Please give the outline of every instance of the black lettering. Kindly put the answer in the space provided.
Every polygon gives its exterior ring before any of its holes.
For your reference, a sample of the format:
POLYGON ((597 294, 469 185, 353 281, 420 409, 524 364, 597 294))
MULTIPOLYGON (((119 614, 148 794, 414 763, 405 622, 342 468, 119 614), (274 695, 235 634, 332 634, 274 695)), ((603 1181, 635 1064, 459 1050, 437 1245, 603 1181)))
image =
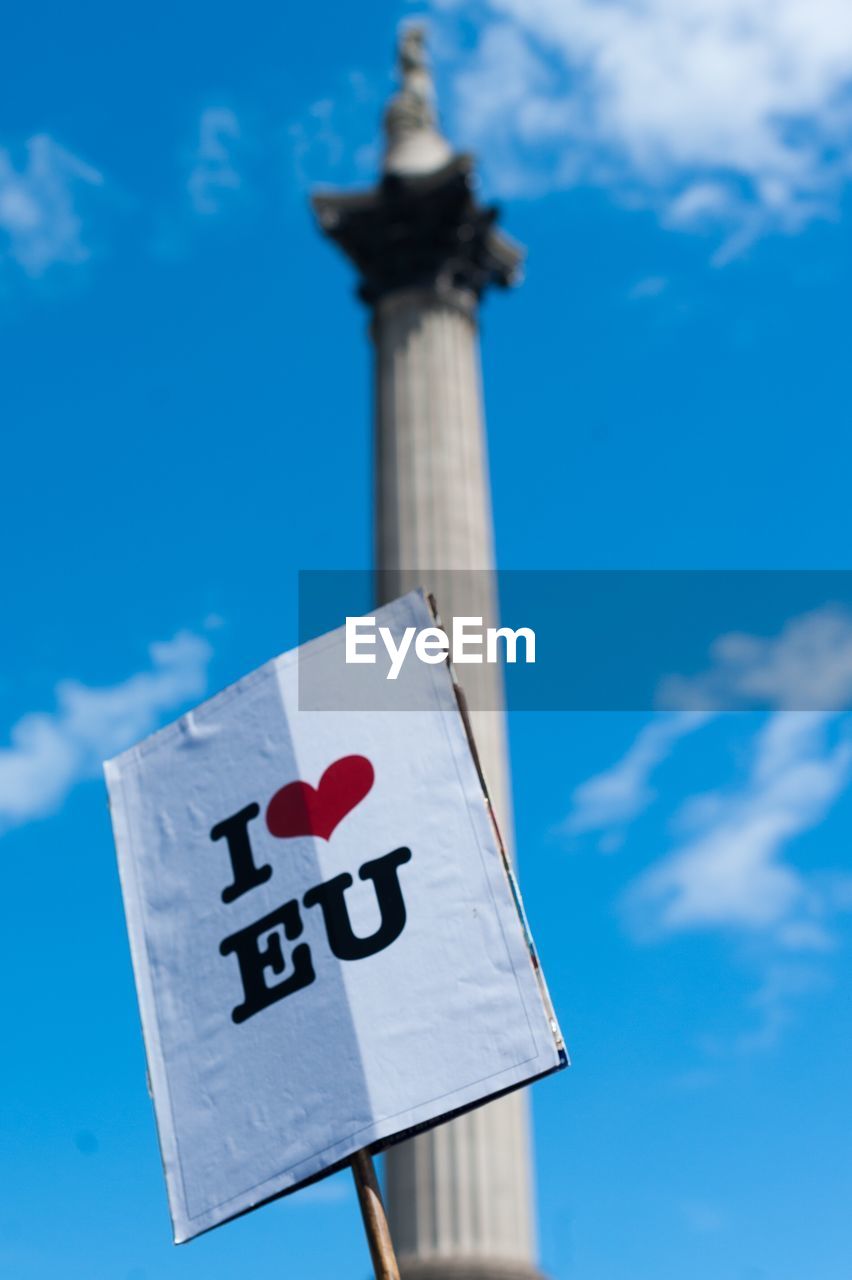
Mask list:
POLYGON ((246 892, 267 882, 272 874, 272 868, 269 864, 259 867, 255 865, 248 832, 248 824, 260 814, 260 808, 256 803, 252 803, 230 817, 220 822, 211 829, 210 838, 214 841, 226 839, 234 880, 222 892, 222 901, 229 904, 246 892))
POLYGON ((285 964, 279 930, 283 930, 286 939, 292 941, 301 935, 303 927, 297 900, 293 899, 254 923, 225 938, 220 946, 221 955, 236 954, 244 991, 244 1001, 232 1010, 232 1020, 238 1024, 279 1000, 311 984, 316 977, 308 944, 302 942, 294 948, 291 956, 292 972, 287 979, 272 986, 267 985, 265 971, 269 969, 278 976, 284 972, 285 964), (269 934, 265 947, 258 944, 264 934, 269 934))
POLYGON ((340 960, 358 960, 375 954, 388 946, 399 937, 406 923, 406 910, 396 869, 411 859, 411 849, 402 847, 380 858, 369 861, 360 868, 359 879, 373 881, 381 915, 381 921, 377 930, 367 938, 358 938, 353 932, 345 899, 346 890, 354 883, 350 873, 343 873, 307 891, 303 898, 304 907, 321 906, 331 952, 340 960))

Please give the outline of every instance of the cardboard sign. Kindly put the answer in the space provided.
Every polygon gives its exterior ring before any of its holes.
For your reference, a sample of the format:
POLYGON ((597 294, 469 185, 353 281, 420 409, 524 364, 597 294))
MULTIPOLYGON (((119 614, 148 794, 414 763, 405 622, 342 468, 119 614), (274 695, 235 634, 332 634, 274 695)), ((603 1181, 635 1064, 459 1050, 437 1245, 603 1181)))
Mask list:
MULTIPOLYGON (((119 867, 175 1238, 179 1243, 333 1169, 363 1146, 376 1150, 407 1131, 430 1124, 565 1065, 564 1051, 481 785, 447 665, 414 664, 409 678, 425 682, 432 710, 411 712, 381 711, 306 712, 298 709, 298 665, 339 673, 344 640, 342 629, 274 660, 106 765, 119 867)), ((432 614, 419 592, 378 611, 378 619, 396 632, 432 624, 432 614)))

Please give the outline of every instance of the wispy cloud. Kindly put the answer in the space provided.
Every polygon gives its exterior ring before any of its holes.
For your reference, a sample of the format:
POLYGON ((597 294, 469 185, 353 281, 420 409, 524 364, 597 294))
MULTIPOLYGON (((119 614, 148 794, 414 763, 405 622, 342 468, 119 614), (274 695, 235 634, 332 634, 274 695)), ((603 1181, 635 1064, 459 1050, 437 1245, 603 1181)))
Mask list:
POLYGON ((373 180, 380 161, 380 145, 378 130, 380 98, 378 88, 360 71, 354 68, 339 81, 332 95, 316 99, 288 127, 289 141, 296 178, 300 188, 331 182, 343 185, 373 180))
POLYGON ((718 720, 724 711, 756 702, 781 708, 763 717, 755 732, 750 718, 726 721, 741 742, 743 726, 750 730, 739 778, 716 789, 680 799, 668 814, 668 844, 628 886, 622 898, 623 917, 636 938, 658 939, 695 931, 718 931, 751 943, 763 974, 750 1006, 757 1025, 733 1046, 742 1052, 771 1046, 789 1020, 791 1003, 823 981, 824 975, 811 958, 836 946, 836 914, 849 910, 852 877, 840 871, 826 873, 796 864, 793 843, 823 822, 852 779, 852 720, 833 708, 848 707, 852 693, 852 620, 840 609, 825 609, 793 619, 774 638, 731 633, 714 643, 709 669, 690 679, 672 678, 665 683, 667 705, 690 709, 662 715, 644 726, 624 756, 610 769, 576 787, 565 829, 573 834, 596 832, 599 848, 608 852, 622 844, 629 828, 657 798, 650 778, 689 733, 718 720), (789 706, 817 706, 820 710, 789 710, 789 706))
POLYGON ((242 185, 242 177, 237 165, 237 155, 241 137, 240 122, 231 107, 211 106, 202 111, 198 124, 197 142, 191 157, 190 170, 187 179, 187 189, 192 207, 196 213, 205 216, 214 215, 222 211, 224 205, 242 185))
POLYGON ((772 1049, 792 1022, 795 1004, 808 996, 825 989, 828 984, 825 972, 811 961, 786 959, 770 961, 761 981, 749 1000, 749 1007, 755 1019, 754 1025, 739 1036, 733 1048, 739 1053, 752 1053, 772 1049))
POLYGON ((701 713, 685 712, 680 714, 659 717, 644 726, 624 756, 611 768, 585 781, 576 788, 572 796, 572 809, 564 825, 566 832, 573 834, 595 831, 604 832, 601 842, 602 851, 610 852, 622 843, 626 827, 640 815, 657 796, 650 784, 652 773, 670 754, 675 744, 683 737, 701 727, 709 717, 701 713))
POLYGON ((490 180, 510 195, 589 181, 608 186, 624 199, 654 207, 666 224, 685 230, 722 232, 716 261, 722 264, 766 231, 794 232, 815 217, 833 215, 850 172, 852 132, 852 10, 844 0, 650 0, 640 5, 628 0, 481 0, 473 5, 456 0, 434 0, 435 19, 446 43, 456 16, 479 27, 475 53, 461 52, 454 80, 453 113, 457 130, 486 157, 490 180))
POLYGON ((22 166, 17 166, 10 151, 0 147, 0 231, 5 242, 4 255, 31 277, 39 277, 56 264, 76 265, 85 262, 91 254, 85 240, 78 196, 81 189, 102 186, 103 178, 99 172, 47 135, 40 133, 26 143, 26 160, 22 166))
POLYGON ((150 645, 151 668, 112 686, 92 687, 67 679, 56 686, 56 710, 52 713, 34 713, 26 715, 12 727, 9 747, 0 750, 0 831, 56 811, 76 783, 98 775, 104 759, 127 747, 157 726, 163 715, 205 692, 207 667, 212 652, 205 638, 183 631, 169 641, 150 645))
POLYGON ((669 281, 663 276, 648 276, 640 279, 629 289, 628 298, 632 301, 638 301, 658 297, 664 293, 669 285, 669 281))
POLYGON ((852 615, 840 606, 828 606, 791 619, 776 636, 757 636, 734 632, 719 637, 710 649, 711 667, 694 677, 671 676, 661 684, 658 699, 661 706, 673 709, 699 708, 715 711, 749 708, 757 705, 791 709, 837 711, 852 708, 852 615))
POLYGON ((830 905, 811 882, 784 857, 789 843, 821 822, 852 776, 852 743, 845 737, 832 744, 829 717, 823 713, 783 712, 771 716, 752 744, 750 765, 744 782, 736 788, 693 797, 678 809, 672 826, 689 833, 672 851, 650 867, 629 890, 627 905, 635 924, 650 933, 671 933, 700 928, 733 928, 770 934, 774 942, 789 949, 823 949, 831 943, 823 920, 830 905))

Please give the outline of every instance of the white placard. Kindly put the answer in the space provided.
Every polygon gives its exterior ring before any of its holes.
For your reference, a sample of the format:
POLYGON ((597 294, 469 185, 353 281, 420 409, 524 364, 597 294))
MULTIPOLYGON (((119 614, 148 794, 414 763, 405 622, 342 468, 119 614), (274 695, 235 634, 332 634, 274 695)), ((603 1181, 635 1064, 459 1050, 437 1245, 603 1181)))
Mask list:
MULTIPOLYGON (((298 707, 298 664, 326 664, 330 680, 340 677, 343 629, 277 658, 105 766, 122 887, 175 1238, 180 1243, 335 1166, 361 1147, 376 1145, 563 1066, 564 1051, 481 788, 448 668, 415 662, 406 678, 424 681, 433 710, 309 712, 298 707)), ((376 612, 393 633, 434 624, 430 609, 419 592, 376 612)))

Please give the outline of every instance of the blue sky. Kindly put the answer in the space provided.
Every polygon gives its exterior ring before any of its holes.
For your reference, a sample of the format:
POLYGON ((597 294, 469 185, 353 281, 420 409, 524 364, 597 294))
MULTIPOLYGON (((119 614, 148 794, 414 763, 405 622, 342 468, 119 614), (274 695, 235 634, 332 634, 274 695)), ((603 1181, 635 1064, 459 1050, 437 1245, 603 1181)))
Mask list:
MULTIPOLYGON (((1 507, 6 612, 0 638, 0 806, 5 878, 1 945, 7 1032, 0 1071, 3 1195, 0 1211, 0 1269, 13 1280, 141 1280, 231 1276, 249 1265, 296 1278, 368 1273, 353 1193, 344 1175, 175 1251, 169 1231, 99 760, 296 641, 296 571, 310 567, 367 567, 370 557, 369 345, 347 267, 313 230, 306 201, 312 184, 367 182, 377 159, 377 113, 390 88, 393 29, 414 8, 390 3, 297 11, 250 0, 234 13, 204 5, 19 9, 7 23, 0 136, 0 329, 6 456, 1 507)), ((652 0, 639 7, 579 0, 442 1, 431 10, 444 121, 453 139, 481 154, 484 193, 501 197, 506 228, 529 248, 526 283, 511 296, 488 299, 483 318, 483 350, 499 559, 504 568, 847 568, 852 18, 839 0, 652 0)), ((850 984, 848 727, 838 717, 793 721, 782 714, 713 718, 699 728, 626 714, 515 714, 511 729, 521 883, 575 1067, 534 1089, 542 1260, 553 1280, 792 1280, 848 1276, 850 984)))

